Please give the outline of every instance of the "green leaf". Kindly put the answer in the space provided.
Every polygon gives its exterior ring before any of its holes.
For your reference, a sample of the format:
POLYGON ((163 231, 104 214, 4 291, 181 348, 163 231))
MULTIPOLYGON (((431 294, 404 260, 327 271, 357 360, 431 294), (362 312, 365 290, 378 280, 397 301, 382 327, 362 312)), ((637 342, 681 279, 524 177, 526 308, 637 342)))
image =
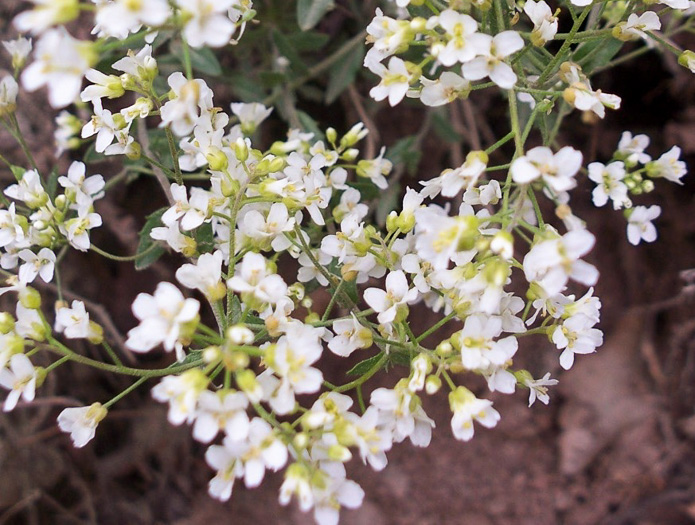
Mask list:
POLYGON ((324 135, 316 121, 308 114, 303 111, 297 111, 297 115, 302 126, 304 130, 314 133, 314 140, 324 140, 324 135))
POLYGON ((398 141, 395 145, 388 149, 386 157, 393 162, 393 165, 404 164, 407 170, 410 175, 415 175, 418 167, 421 156, 421 152, 419 148, 414 147, 416 139, 416 136, 409 136, 398 141))
POLYGON ((194 236, 197 246, 197 250, 200 254, 207 253, 212 253, 215 249, 214 236, 211 223, 204 223, 194 231, 194 236))
POLYGON ((325 96, 325 103, 328 105, 332 104, 345 89, 354 82, 357 74, 361 69, 365 53, 364 45, 361 45, 343 59, 330 68, 330 74, 325 96))
POLYGON ((578 63, 586 74, 590 74, 594 70, 608 64, 620 50, 625 43, 615 38, 611 38, 607 40, 602 39, 598 41, 586 43, 579 47, 572 57, 572 61, 578 63))
POLYGON ((380 353, 370 358, 366 359, 362 361, 357 364, 346 373, 349 376, 361 376, 365 374, 372 369, 377 362, 382 358, 382 354, 380 353))
POLYGON ((335 8, 335 4, 334 0, 298 0, 297 7, 297 18, 299 27, 304 31, 306 31, 314 27, 325 15, 328 12, 335 8))
MULTIPOLYGON (((208 48, 202 48, 198 49, 189 47, 189 53, 192 69, 201 73, 212 76, 218 76, 222 74, 222 68, 215 54, 208 48)), ((173 41, 170 45, 171 52, 175 55, 181 64, 184 65, 184 54, 182 45, 180 41, 173 41)))
POLYGON ((393 349, 389 355, 389 363, 392 364, 408 367, 410 367, 411 360, 411 356, 409 352, 405 351, 395 351, 393 349))
POLYGON ((13 175, 18 182, 21 181, 22 177, 23 177, 27 170, 24 167, 15 165, 10 165, 10 169, 13 175))
POLYGON ((230 325, 234 325, 238 323, 240 319, 242 314, 242 310, 240 300, 237 295, 232 295, 231 300, 229 307, 229 317, 230 325))
POLYGON ((46 184, 46 190, 50 198, 53 199, 55 198, 57 191, 59 174, 57 168, 54 167, 49 176, 48 180, 46 184))
POLYGON ((462 139, 461 135, 455 131, 450 122, 448 112, 442 111, 434 111, 432 123, 434 131, 441 139, 450 144, 460 143, 462 139))
POLYGON ((139 235, 140 239, 136 254, 138 255, 150 250, 144 256, 136 258, 135 265, 135 270, 143 270, 155 262, 165 253, 165 249, 156 241, 149 236, 153 228, 161 226, 161 217, 168 208, 165 207, 149 215, 143 228, 139 235), (157 243, 157 247, 151 247, 157 243))
POLYGON ((379 199, 376 208, 375 218, 378 224, 382 226, 386 224, 386 219, 390 212, 395 210, 400 206, 401 189, 401 185, 397 182, 393 184, 389 184, 388 188, 380 193, 379 199))
POLYGON ((260 102, 265 98, 266 94, 263 88, 263 85, 253 78, 247 75, 241 74, 234 74, 225 78, 229 78, 229 84, 235 96, 242 101, 247 103, 252 102, 260 102))
POLYGON ((296 50, 304 52, 315 52, 321 49, 330 41, 330 35, 316 31, 303 31, 293 33, 287 36, 288 41, 290 42, 296 50))
POLYGON ((273 29, 272 32, 272 38, 280 54, 289 60, 291 68, 296 72, 304 74, 308 72, 308 68, 301 58, 297 50, 288 39, 287 37, 277 30, 273 29))
POLYGON ((379 198, 381 190, 375 185, 371 181, 365 180, 358 180, 356 181, 348 181, 346 184, 351 187, 356 189, 360 192, 362 200, 371 200, 379 198))
POLYGON ((202 358, 203 351, 199 350, 193 350, 188 353, 181 362, 175 362, 170 365, 169 368, 173 368, 177 367, 198 361, 202 358))

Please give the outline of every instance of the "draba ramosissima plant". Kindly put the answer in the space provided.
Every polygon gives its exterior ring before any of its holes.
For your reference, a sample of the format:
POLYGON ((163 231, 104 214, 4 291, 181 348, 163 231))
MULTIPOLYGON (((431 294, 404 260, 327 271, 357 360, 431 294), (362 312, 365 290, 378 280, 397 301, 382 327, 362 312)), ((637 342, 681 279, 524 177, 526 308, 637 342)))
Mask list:
MULTIPOLYGON (((133 385, 107 402, 62 411, 57 422, 79 448, 89 443, 113 404, 149 380, 161 377, 151 394, 168 406, 170 423, 191 425, 194 439, 209 446, 204 458, 215 473, 208 487, 211 497, 228 500, 238 477, 248 487, 258 487, 267 471, 285 470, 279 500, 284 505, 294 499, 322 525, 337 523, 340 507, 358 508, 365 494, 346 474, 344 465, 355 455, 375 470, 384 469, 391 445, 407 440, 419 448, 428 446, 435 423, 423 410, 421 397, 448 388, 453 436, 465 442, 473 438, 476 426, 494 427, 502 416, 491 403, 460 384, 482 375, 491 391, 509 394, 527 389, 530 403, 549 403, 550 372, 518 369, 513 365, 521 337, 544 336, 556 347, 560 367, 569 370, 578 354, 592 353, 603 343, 598 324, 601 302, 593 294, 598 269, 584 260, 596 241, 570 206, 570 194, 584 176, 594 183, 593 204, 624 211, 629 243, 654 242, 660 207, 632 203, 661 179, 680 184, 686 170, 677 145, 654 160, 646 152, 650 138, 625 132, 608 162, 587 162, 576 148, 556 144, 563 117, 575 109, 594 120, 620 107, 621 97, 592 88, 590 76, 652 49, 677 54, 680 65, 695 71, 693 52, 680 50, 671 37, 693 27, 694 1, 622 1, 400 0, 383 3, 366 29, 365 68, 378 77, 369 94, 394 106, 409 97, 437 107, 491 89, 508 102, 510 131, 483 151, 470 151, 462 164, 406 190, 400 211, 391 211, 380 229, 367 202, 376 188, 386 189, 393 165, 382 150, 375 158, 363 158, 358 147, 368 130, 361 122, 342 135, 334 129, 300 129, 302 119, 284 103, 282 113, 294 124, 285 137, 263 150, 254 134, 283 96, 282 87, 262 103, 232 103, 229 113, 214 104, 215 90, 192 71, 219 67, 211 48, 223 48, 263 26, 265 1, 255 13, 251 0, 32 1, 34 6, 14 18, 15 29, 32 36, 4 43, 14 71, 0 79, 0 117, 25 153, 28 165, 19 167, 0 157, 17 182, 3 189, 0 213, 0 263, 7 282, 0 293, 17 296, 15 311, 0 313, 0 385, 8 391, 4 411, 33 400, 47 375, 66 361, 137 378, 133 385), (138 324, 129 331, 124 345, 137 354, 162 348, 176 357, 169 368, 155 369, 125 367, 82 301, 64 302, 60 278, 60 263, 71 248, 146 267, 168 250, 181 254, 175 282, 161 282, 138 295, 131 308, 138 324), (133 172, 155 176, 169 205, 149 215, 136 256, 116 258, 91 243, 90 232, 102 225, 98 201, 133 172), (66 109, 57 116, 57 155, 91 142, 91 152, 74 161, 65 175, 40 171, 22 135, 15 114, 22 108, 20 92, 45 88, 54 109, 77 105, 91 109, 89 121, 66 109), (358 352, 365 359, 346 373, 354 379, 337 386, 326 381, 320 367, 325 351, 344 358, 358 352), (361 388, 371 377, 393 364, 407 365, 408 374, 364 398, 361 388), (87 164, 98 155, 123 156, 124 171, 107 181, 87 164), (75 338, 104 348, 111 361, 96 360, 69 348, 75 338), (417 335, 409 322, 414 309, 430 309, 437 322, 417 335), (55 282, 59 298, 54 308, 45 308, 34 281, 55 282), (78 16, 93 23, 94 40, 78 40, 69 33, 78 16), (318 285, 331 289, 331 300, 322 311, 316 311, 308 290, 318 285), (488 165, 508 142, 515 151, 504 165, 488 165), (39 352, 58 357, 43 369, 31 363, 39 352), (539 198, 554 205, 556 218, 543 217, 539 198), (209 308, 217 326, 200 321, 209 308), (627 54, 617 56, 626 41, 635 41, 627 54), (584 287, 584 293, 569 293, 571 282, 584 287)), ((299 27, 309 31, 335 4, 329 0, 298 1, 299 27)), ((310 74, 347 60, 364 34, 346 42, 310 74)), ((297 57, 277 55, 267 66, 280 75, 297 57)), ((273 33, 278 49, 288 43, 273 33)))

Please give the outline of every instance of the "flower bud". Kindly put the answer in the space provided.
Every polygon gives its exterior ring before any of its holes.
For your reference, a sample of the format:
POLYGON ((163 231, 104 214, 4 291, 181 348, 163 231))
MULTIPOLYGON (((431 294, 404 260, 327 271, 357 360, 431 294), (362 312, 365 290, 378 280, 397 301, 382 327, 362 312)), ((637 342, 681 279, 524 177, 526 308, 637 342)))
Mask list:
POLYGON ((334 128, 330 127, 326 130, 326 138, 328 142, 332 145, 335 145, 335 141, 337 140, 337 132, 334 128))
POLYGON ((353 457, 349 449, 342 445, 336 444, 329 447, 328 453, 328 457, 330 460, 342 462, 344 463, 348 461, 353 457))
POLYGON ((13 330, 15 325, 15 321, 12 315, 7 312, 0 312, 0 334, 7 334, 13 330))
POLYGON ((247 368, 236 373, 236 381, 238 386, 249 398, 252 403, 257 403, 261 400, 263 393, 261 386, 256 377, 255 373, 247 368))
POLYGON ((234 151, 237 158, 240 162, 244 162, 248 159, 249 155, 249 151, 248 146, 243 138, 238 138, 233 146, 234 151))
POLYGON ((202 356, 204 361, 209 364, 219 362, 222 356, 221 349, 217 346, 210 346, 203 350, 202 356))
POLYGON ((268 169, 269 173, 276 173, 281 171, 285 168, 286 164, 285 159, 281 157, 276 157, 270 161, 268 169))
POLYGON ((94 321, 89 320, 87 340, 90 342, 97 345, 102 343, 104 338, 103 333, 103 328, 99 324, 94 321))
POLYGON ((442 385, 441 379, 437 376, 432 375, 427 378, 425 382, 425 390, 427 394, 432 395, 439 391, 442 385))
POLYGON ((209 167, 211 171, 225 171, 228 167, 228 160, 226 154, 220 149, 215 147, 211 147, 206 151, 205 157, 208 163, 209 167))
POLYGON ((684 50, 680 55, 678 59, 678 64, 688 69, 695 74, 695 52, 690 50, 684 50))
POLYGON ((26 308, 31 309, 39 309, 41 305, 41 296, 39 292, 35 289, 30 287, 26 287, 19 290, 18 295, 20 304, 26 308))

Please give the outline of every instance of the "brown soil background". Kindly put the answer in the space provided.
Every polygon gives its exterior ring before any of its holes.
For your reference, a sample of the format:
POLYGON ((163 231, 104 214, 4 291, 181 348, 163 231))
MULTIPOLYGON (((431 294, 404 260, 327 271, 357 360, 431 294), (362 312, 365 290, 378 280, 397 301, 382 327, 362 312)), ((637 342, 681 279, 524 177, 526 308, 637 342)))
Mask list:
MULTIPOLYGON (((560 371, 555 350, 542 338, 525 341, 516 363, 537 373, 548 369, 561 380, 548 407, 538 404, 528 410, 524 391, 512 396, 491 396, 503 418, 495 430, 476 429, 476 438, 468 444, 455 441, 450 433, 448 404, 444 393, 425 399, 425 411, 438 422, 430 448, 421 450, 404 443, 393 448, 386 471, 377 474, 353 460, 348 472, 367 492, 362 509, 342 512, 342 523, 385 525, 436 524, 695 524, 695 316, 692 295, 695 277, 680 273, 695 266, 695 177, 690 174, 682 187, 660 182, 655 192, 637 203, 658 203, 664 210, 657 224, 661 238, 652 245, 630 246, 625 239, 624 220, 608 209, 594 209, 590 202, 591 185, 584 183, 574 193, 575 213, 585 219, 599 241, 590 258, 602 272, 597 294, 603 301, 604 346, 594 355, 580 357, 570 372, 560 371)), ((66 364, 39 391, 39 402, 0 417, 0 524, 193 524, 312 523, 311 517, 276 503, 281 475, 270 475, 259 489, 247 490, 238 482, 231 502, 222 505, 206 496, 206 482, 212 475, 203 458, 204 449, 191 439, 189 429, 169 426, 165 408, 151 401, 147 387, 116 405, 90 445, 77 451, 54 425, 61 407, 103 401, 127 386, 129 382, 66 364)), ((652 136, 651 155, 657 156, 674 144, 680 145, 691 168, 695 165, 695 81, 669 57, 652 54, 596 79, 597 86, 623 97, 623 109, 596 124, 584 124, 576 113, 569 118, 561 142, 582 147, 586 161, 609 159, 623 129, 652 136)), ((107 329, 107 337, 115 343, 134 323, 129 307, 138 291, 152 291, 158 281, 171 278, 179 260, 168 256, 145 272, 136 272, 126 264, 111 264, 89 254, 71 253, 64 268, 64 287, 104 307, 90 309, 107 329)), ((449 146, 432 133, 422 134, 423 159, 418 170, 422 179, 437 175, 443 167, 460 164, 461 155, 505 129, 506 119, 499 111, 499 99, 483 94, 451 107, 463 143, 449 146)), ((106 224, 94 234, 95 244, 114 253, 133 253, 143 216, 164 204, 155 184, 141 179, 128 187, 120 186, 96 206, 106 224)), ((377 124, 381 142, 389 146, 403 136, 418 132, 423 112, 408 104, 394 110, 368 102, 365 86, 347 95, 322 114, 334 124, 336 109, 344 119, 343 129, 366 114, 377 124)), ((21 95, 20 123, 42 169, 54 167, 52 130, 48 123, 53 113, 41 92, 21 95)), ((0 134, 2 152, 19 164, 23 157, 4 130, 0 134)), ((8 35, 7 24, 16 2, 4 2, 0 9, 0 34, 8 35)), ((400 369, 369 383, 371 388, 394 385, 400 369)), ((340 380, 345 363, 334 360, 326 364, 327 375, 340 380)), ((120 170, 117 161, 94 167, 108 177, 120 170)), ((141 359, 140 364, 166 365, 165 357, 141 359)), ((64 157, 56 164, 63 173, 70 161, 64 157)), ((3 169, 0 180, 4 187, 12 177, 3 169)), ((414 185, 416 181, 403 175, 400 183, 414 185)), ((44 288, 46 302, 53 301, 50 288, 44 288)), ((693 50, 693 38, 679 42, 693 50)), ((99 356, 87 345, 80 351, 99 356)))

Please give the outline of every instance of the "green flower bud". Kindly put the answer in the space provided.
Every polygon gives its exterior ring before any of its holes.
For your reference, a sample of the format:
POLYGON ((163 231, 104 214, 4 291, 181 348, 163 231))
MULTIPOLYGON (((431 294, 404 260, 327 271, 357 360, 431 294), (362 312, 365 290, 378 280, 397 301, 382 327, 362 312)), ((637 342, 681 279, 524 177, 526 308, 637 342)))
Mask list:
POLYGON ((0 334, 7 334, 13 330, 15 325, 15 321, 12 315, 7 312, 0 312, 0 334))
POLYGON ((244 162, 248 159, 249 155, 249 150, 247 145, 243 138, 238 138, 233 146, 234 151, 237 158, 240 162, 244 162))
POLYGON ((215 171, 226 171, 228 167, 228 160, 226 154, 218 148, 212 147, 206 151, 205 157, 209 165, 210 170, 215 171))
POLYGON ((39 309, 41 306, 41 295, 35 288, 27 287, 19 290, 19 303, 26 308, 31 309, 39 309))

